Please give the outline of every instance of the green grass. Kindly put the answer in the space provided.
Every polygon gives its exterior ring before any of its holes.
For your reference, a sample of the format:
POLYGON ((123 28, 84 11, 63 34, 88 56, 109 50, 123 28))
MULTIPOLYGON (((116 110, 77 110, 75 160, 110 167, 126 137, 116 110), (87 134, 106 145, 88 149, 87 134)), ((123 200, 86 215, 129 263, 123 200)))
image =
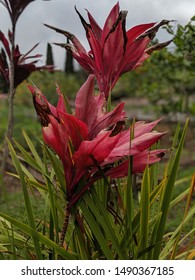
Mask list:
MULTIPOLYGON (((0 211, 6 214, 23 222, 27 222, 27 217, 25 211, 25 205, 22 192, 19 187, 12 191, 7 193, 7 201, 3 198, 0 199, 0 211)), ((166 226, 166 231, 169 232, 173 231, 181 222, 185 208, 186 204, 186 200, 184 200, 178 205, 174 206, 169 214, 168 218, 168 222, 166 226)), ((44 212, 44 208, 43 201, 40 196, 30 195, 35 215, 35 219, 40 219, 44 212)), ((188 188, 190 183, 189 179, 187 184, 186 182, 180 184, 174 188, 173 197, 174 198, 184 191, 184 190, 188 188)), ((193 174, 193 168, 186 170, 182 170, 179 174, 179 178, 182 178, 190 176, 193 174)), ((190 222, 185 229, 186 233, 192 227, 193 221, 190 222)))
MULTIPOLYGON (((31 106, 27 104, 18 103, 19 96, 18 96, 15 101, 14 114, 14 124, 13 137, 23 145, 25 145, 24 139, 22 135, 21 131, 24 130, 32 135, 41 137, 41 127, 39 122, 37 118, 35 110, 31 99, 31 106)), ((0 148, 2 145, 3 141, 6 130, 7 125, 8 105, 8 101, 6 100, 1 100, 0 103, 0 148)), ((29 94, 28 96, 29 100, 31 97, 29 94)))
MULTIPOLYGON (((13 218, 25 223, 27 223, 27 214, 25 208, 25 204, 23 196, 23 194, 20 188, 19 188, 14 191, 9 192, 7 193, 7 197, 6 201, 2 196, 0 199, 0 212, 2 212, 12 217, 13 218)), ((30 195, 33 211, 35 215, 35 220, 39 221, 43 218, 44 212, 44 208, 45 206, 43 200, 40 196, 41 195, 34 196, 36 195, 30 195)))
POLYGON ((186 190, 189 186, 192 175, 195 173, 195 167, 193 166, 190 167, 190 166, 186 168, 181 166, 180 166, 178 174, 178 180, 182 180, 182 179, 186 178, 186 181, 178 185, 174 188, 173 194, 173 198, 177 197, 180 193, 186 190), (188 177, 188 181, 187 179, 188 177))
MULTIPOLYGON (((28 134, 35 135, 41 138, 41 127, 38 121, 35 110, 33 104, 32 95, 27 87, 27 83, 25 81, 17 87, 14 103, 14 128, 13 135, 16 140, 22 144, 26 149, 21 130, 25 130, 28 134)), ((63 92, 70 100, 74 98, 81 85, 85 81, 84 74, 80 73, 73 75, 65 75, 63 72, 57 71, 53 73, 49 73, 45 71, 40 72, 33 72, 29 78, 29 81, 34 83, 43 93, 51 104, 56 104, 58 97, 56 90, 56 84, 58 84, 63 92)), ((0 99, 0 149, 2 145, 7 125, 8 109, 8 100, 0 99)), ((32 143, 36 143, 35 141, 32 143)))

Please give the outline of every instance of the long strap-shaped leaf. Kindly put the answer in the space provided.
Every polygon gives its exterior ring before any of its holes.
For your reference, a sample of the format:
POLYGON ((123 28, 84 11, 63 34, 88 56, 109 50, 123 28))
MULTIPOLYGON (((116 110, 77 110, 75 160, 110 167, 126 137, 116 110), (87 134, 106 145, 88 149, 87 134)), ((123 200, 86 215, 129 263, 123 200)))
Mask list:
POLYGON ((0 216, 2 217, 16 227, 26 234, 30 235, 33 238, 40 241, 43 244, 49 248, 55 250, 56 254, 58 254, 62 257, 67 260, 73 260, 77 259, 76 255, 74 253, 70 253, 68 252, 63 248, 59 247, 59 245, 54 242, 39 232, 27 225, 5 214, 0 212, 0 216))
MULTIPOLYGON (((13 162, 15 166, 16 170, 18 174, 19 175, 23 193, 25 203, 25 207, 27 212, 28 222, 30 226, 33 230, 36 230, 36 226, 34 217, 31 203, 28 192, 25 180, 25 177, 23 172, 21 166, 14 149, 10 141, 8 140, 7 140, 13 162)), ((42 259, 42 255, 40 246, 39 241, 38 239, 33 236, 32 236, 37 256, 38 259, 42 259)))
MULTIPOLYGON (((139 251, 143 250, 148 247, 148 242, 149 224, 150 204, 150 182, 149 171, 148 167, 147 167, 144 173, 142 181, 141 192, 140 211, 140 238, 139 251)), ((146 255, 142 257, 145 258, 146 256, 146 255)))
POLYGON ((81 201, 79 204, 79 206, 87 222, 90 227, 91 230, 99 243, 100 246, 107 260, 113 260, 113 256, 111 251, 108 245, 107 241, 100 230, 100 229, 91 212, 86 205, 84 201, 81 201))
POLYGON ((96 191, 93 189, 91 190, 92 194, 92 199, 88 196, 87 195, 83 198, 90 209, 93 213, 97 220, 104 230, 107 237, 112 242, 113 248, 115 248, 117 256, 118 254, 119 259, 124 259, 126 258, 122 251, 122 250, 119 244, 119 237, 117 236, 117 232, 118 230, 117 225, 114 224, 110 218, 109 220, 109 213, 102 203, 101 202, 98 196, 96 191))
POLYGON ((154 243, 159 244, 154 248, 153 255, 153 259, 158 259, 160 254, 161 246, 158 242, 162 241, 164 233, 166 222, 170 204, 173 191, 179 166, 180 159, 183 148, 184 143, 188 125, 189 119, 186 122, 180 141, 175 157, 173 161, 170 173, 167 182, 162 200, 160 212, 162 212, 162 214, 158 227, 156 235, 156 242, 154 243))

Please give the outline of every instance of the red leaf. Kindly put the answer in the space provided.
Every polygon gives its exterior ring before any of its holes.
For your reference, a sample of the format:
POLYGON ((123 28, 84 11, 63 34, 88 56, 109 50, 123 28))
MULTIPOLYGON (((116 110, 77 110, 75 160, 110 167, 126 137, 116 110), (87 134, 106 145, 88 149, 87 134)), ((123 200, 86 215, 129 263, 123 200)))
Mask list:
POLYGON ((3 32, 0 31, 0 42, 1 40, 3 44, 7 54, 10 59, 10 54, 11 56, 10 51, 9 42, 8 41, 3 33, 3 32))
POLYGON ((96 136, 93 140, 89 141, 83 141, 80 146, 78 151, 74 153, 73 158, 75 164, 78 169, 85 169, 91 166, 95 166, 95 162, 100 165, 110 153, 112 151, 116 144, 120 136, 119 135, 112 137, 110 137, 110 132, 105 132, 96 136))
POLYGON ((100 42, 102 34, 102 30, 95 20, 89 12, 87 10, 89 21, 91 26, 92 32, 93 30, 94 35, 99 42, 100 42))
POLYGON ((117 20, 119 16, 119 2, 117 2, 117 4, 113 7, 108 16, 104 25, 102 33, 101 43, 102 47, 108 34, 114 25, 117 20))
MULTIPOLYGON (((163 149, 161 150, 156 150, 148 151, 144 151, 138 154, 133 157, 132 170, 132 172, 133 174, 143 172, 145 169, 147 165, 151 165, 157 162, 159 162, 166 152, 167 151, 163 149)), ((119 178, 124 177, 128 175, 129 164, 129 160, 126 160, 126 161, 111 169, 107 172, 105 174, 106 176, 110 176, 112 178, 119 178)))
POLYGON ((146 24, 142 24, 135 26, 127 31, 127 34, 128 42, 130 42, 130 43, 136 39, 147 30, 155 25, 157 23, 150 23, 146 24))

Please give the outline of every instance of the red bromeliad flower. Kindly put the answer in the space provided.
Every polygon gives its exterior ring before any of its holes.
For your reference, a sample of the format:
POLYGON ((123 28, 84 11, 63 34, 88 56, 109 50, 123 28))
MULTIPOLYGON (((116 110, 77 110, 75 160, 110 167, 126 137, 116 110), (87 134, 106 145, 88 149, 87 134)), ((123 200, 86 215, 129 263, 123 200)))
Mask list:
POLYGON ((89 187, 96 181, 106 175, 113 177, 123 177, 128 175, 128 169, 127 158, 132 155, 133 159, 132 173, 142 172, 146 166, 159 161, 164 154, 165 150, 154 150, 150 151, 150 147, 160 139, 165 134, 158 132, 152 131, 158 121, 150 123, 139 122, 135 122, 133 132, 134 136, 131 141, 131 128, 125 129, 124 125, 126 116, 123 110, 124 104, 119 104, 115 109, 108 113, 105 112, 105 105, 106 101, 104 95, 101 93, 94 95, 94 76, 90 75, 88 79, 77 94, 75 105, 75 111, 74 115, 68 114, 66 108, 64 100, 59 88, 57 88, 59 99, 56 107, 50 104, 42 93, 34 86, 29 86, 33 96, 34 104, 42 125, 43 138, 46 144, 53 149, 62 161, 66 180, 67 198, 70 206, 74 204, 89 187))
POLYGON ((147 47, 154 37, 159 28, 164 25, 170 22, 166 20, 161 21, 159 24, 154 23, 142 24, 134 27, 126 31, 126 19, 127 11, 120 11, 119 4, 118 2, 112 9, 105 22, 103 29, 100 28, 100 27, 90 13, 88 12, 89 23, 87 23, 78 11, 76 10, 85 29, 88 42, 90 46, 90 51, 88 52, 76 37, 69 32, 44 24, 48 27, 55 30, 55 31, 64 35, 70 40, 72 44, 57 44, 71 51, 73 56, 84 69, 96 76, 97 81, 100 92, 104 93, 107 100, 110 92, 122 74, 134 69, 146 60, 154 50, 158 50, 168 45, 171 41, 155 45, 151 47, 147 47))
MULTIPOLYGON (((14 84, 15 88, 31 74, 32 72, 43 69, 47 69, 48 70, 53 69, 53 66, 36 66, 36 64, 41 56, 40 54, 32 55, 34 56, 29 56, 30 52, 31 52, 36 48, 38 44, 36 44, 32 49, 25 54, 21 54, 18 45, 15 46, 14 53, 14 65, 15 79, 14 84), (29 59, 36 59, 28 63, 26 61, 29 59)), ((9 66, 7 61, 7 57, 10 62, 11 56, 11 48, 8 40, 3 33, 3 32, 0 31, 0 40, 5 48, 1 50, 0 57, 0 73, 3 77, 5 81, 9 84, 9 66)), ((11 42, 11 40, 12 32, 8 32, 9 38, 11 42)))

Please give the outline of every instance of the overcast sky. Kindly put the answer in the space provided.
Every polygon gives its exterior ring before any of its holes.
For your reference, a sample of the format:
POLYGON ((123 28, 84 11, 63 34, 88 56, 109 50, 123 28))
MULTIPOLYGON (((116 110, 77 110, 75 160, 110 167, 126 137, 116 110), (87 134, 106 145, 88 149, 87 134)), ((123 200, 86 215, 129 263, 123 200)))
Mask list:
MULTIPOLYGON (((56 0, 46 1, 36 0, 29 5, 19 19, 16 32, 16 40, 20 47, 21 52, 24 53, 30 49, 34 45, 38 42, 40 42, 40 44, 34 52, 43 54, 42 64, 45 64, 45 57, 47 42, 65 42, 65 37, 43 26, 43 23, 47 23, 54 26, 74 33, 84 45, 88 48, 85 37, 85 33, 78 17, 74 9, 74 5, 76 5, 81 14, 87 19, 85 9, 89 10, 101 27, 102 27, 107 16, 111 8, 116 4, 117 0, 100 0, 96 1, 88 0, 56 0)), ((182 24, 186 24, 195 13, 195 0, 119 0, 121 10, 128 10, 127 21, 127 29, 137 24, 151 22, 155 21, 159 22, 163 19, 173 19, 182 24)), ((0 30, 7 34, 8 27, 10 26, 10 22, 8 14, 5 8, 0 3, 0 30)), ((65 50, 57 46, 53 46, 53 52, 55 64, 58 68, 62 68, 64 64, 65 54, 65 50)), ((169 39, 165 33, 160 33, 159 38, 165 40, 169 39)))

